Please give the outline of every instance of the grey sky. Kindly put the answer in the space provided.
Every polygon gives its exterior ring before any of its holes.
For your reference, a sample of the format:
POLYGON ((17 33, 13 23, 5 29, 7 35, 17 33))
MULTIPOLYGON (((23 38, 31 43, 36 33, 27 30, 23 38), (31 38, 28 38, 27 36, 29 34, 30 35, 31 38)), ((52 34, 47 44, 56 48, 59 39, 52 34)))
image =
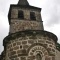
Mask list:
MULTIPOLYGON (((60 37, 59 38, 60 34, 60 0, 28 0, 31 6, 32 5, 37 7, 41 7, 42 9, 42 13, 41 11, 42 15, 42 18, 44 25, 45 30, 52 32, 58 36, 58 40, 59 40, 58 42, 60 43, 60 37)), ((0 0, 0 53, 3 49, 2 45, 3 39, 3 38, 8 35, 9 29, 8 18, 7 17, 10 4, 17 4, 18 0, 0 0)))

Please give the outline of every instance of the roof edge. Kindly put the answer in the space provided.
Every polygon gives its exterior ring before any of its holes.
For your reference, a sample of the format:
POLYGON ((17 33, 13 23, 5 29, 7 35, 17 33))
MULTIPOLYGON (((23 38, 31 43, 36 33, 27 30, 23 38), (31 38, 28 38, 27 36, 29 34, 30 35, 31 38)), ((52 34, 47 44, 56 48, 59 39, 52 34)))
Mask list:
POLYGON ((41 30, 25 30, 27 31, 22 31, 14 33, 11 34, 6 37, 5 38, 3 41, 3 46, 7 45, 5 44, 9 42, 8 41, 15 39, 17 36, 17 38, 21 36, 22 37, 26 35, 34 35, 39 34, 45 36, 43 37, 47 36, 48 36, 48 37, 53 39, 56 44, 58 39, 56 35, 50 32, 41 30))

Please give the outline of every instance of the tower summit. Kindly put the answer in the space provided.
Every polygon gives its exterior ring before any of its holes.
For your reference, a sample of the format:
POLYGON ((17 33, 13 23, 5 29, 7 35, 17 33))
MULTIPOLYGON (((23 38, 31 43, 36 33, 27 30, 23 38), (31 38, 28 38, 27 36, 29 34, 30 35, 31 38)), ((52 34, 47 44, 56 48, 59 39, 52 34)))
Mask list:
POLYGON ((29 4, 27 0, 19 0, 18 5, 27 5, 28 7, 29 4))
POLYGON ((42 18, 41 17, 41 8, 36 7, 32 6, 30 6, 28 2, 26 1, 28 0, 19 0, 18 4, 14 5, 15 4, 10 5, 9 14, 8 12, 8 17, 10 28, 9 34, 8 36, 4 38, 3 42, 4 50, 1 56, 1 59, 0 60, 55 60, 55 56, 56 52, 55 49, 56 51, 56 45, 57 39, 56 35, 55 35, 52 33, 45 31, 44 31, 42 18))

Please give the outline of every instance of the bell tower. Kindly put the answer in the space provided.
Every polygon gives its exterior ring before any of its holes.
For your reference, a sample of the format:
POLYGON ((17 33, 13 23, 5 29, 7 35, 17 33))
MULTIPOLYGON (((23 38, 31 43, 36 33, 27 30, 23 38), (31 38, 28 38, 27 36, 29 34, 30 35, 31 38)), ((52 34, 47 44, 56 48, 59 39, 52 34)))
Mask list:
POLYGON ((41 16, 41 8, 36 7, 32 6, 30 6, 27 0, 19 0, 18 3, 19 4, 13 5, 15 4, 10 5, 9 13, 8 14, 8 18, 10 27, 10 31, 8 36, 4 38, 3 43, 4 49, 4 53, 2 53, 2 54, 4 58, 5 59, 2 59, 3 60, 6 59, 4 60, 55 60, 56 48, 57 39, 56 35, 55 35, 52 33, 44 30, 43 23, 41 16))
POLYGON ((21 31, 30 30, 44 30, 43 25, 43 23, 41 17, 41 8, 34 7, 29 5, 28 1, 26 0, 19 0, 18 4, 16 5, 11 5, 10 8, 8 17, 10 26, 10 33, 13 33, 21 31))

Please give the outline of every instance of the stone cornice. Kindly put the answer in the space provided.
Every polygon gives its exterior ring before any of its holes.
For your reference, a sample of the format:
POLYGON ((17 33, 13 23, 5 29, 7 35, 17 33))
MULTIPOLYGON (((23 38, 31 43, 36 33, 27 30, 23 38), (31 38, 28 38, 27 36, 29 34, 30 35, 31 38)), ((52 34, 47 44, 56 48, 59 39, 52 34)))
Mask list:
POLYGON ((52 39, 53 39, 55 43, 57 43, 57 39, 58 40, 56 35, 50 32, 41 30, 25 30, 27 31, 22 31, 10 34, 8 36, 4 38, 3 42, 3 46, 7 45, 5 44, 7 43, 11 40, 15 39, 16 38, 23 37, 27 35, 28 36, 33 35, 31 36, 36 36, 38 34, 45 37, 47 36, 52 39))

